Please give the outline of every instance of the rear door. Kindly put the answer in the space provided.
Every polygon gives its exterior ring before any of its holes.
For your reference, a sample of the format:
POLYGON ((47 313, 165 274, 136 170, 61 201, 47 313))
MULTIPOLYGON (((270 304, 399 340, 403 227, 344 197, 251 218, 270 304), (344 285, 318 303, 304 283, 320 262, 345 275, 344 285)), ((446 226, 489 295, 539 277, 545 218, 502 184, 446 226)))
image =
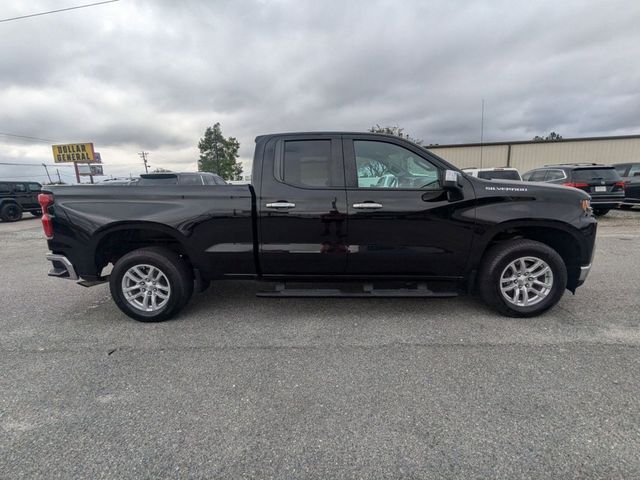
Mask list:
POLYGON ((27 184, 29 193, 27 202, 29 206, 26 208, 39 209, 40 207, 38 201, 38 196, 41 192, 41 186, 39 183, 31 182, 27 184))
POLYGON ((462 275, 467 262, 472 236, 474 217, 465 218, 465 212, 471 212, 475 197, 470 181, 461 176, 463 187, 460 197, 452 198, 441 188, 440 179, 446 166, 426 151, 414 145, 399 140, 356 135, 343 137, 347 186, 349 233, 348 238, 349 250, 347 273, 354 275, 408 276, 452 278, 462 275))
POLYGON ((28 209, 33 208, 30 199, 30 194, 27 187, 27 183, 15 183, 13 186, 13 194, 14 198, 19 205, 24 209, 28 209))
POLYGON ((347 234, 346 199, 342 145, 339 135, 318 134, 306 136, 299 135, 276 137, 266 145, 262 167, 261 196, 258 200, 260 239, 260 261, 263 274, 288 276, 299 275, 332 275, 345 273, 347 252, 345 243, 347 234))

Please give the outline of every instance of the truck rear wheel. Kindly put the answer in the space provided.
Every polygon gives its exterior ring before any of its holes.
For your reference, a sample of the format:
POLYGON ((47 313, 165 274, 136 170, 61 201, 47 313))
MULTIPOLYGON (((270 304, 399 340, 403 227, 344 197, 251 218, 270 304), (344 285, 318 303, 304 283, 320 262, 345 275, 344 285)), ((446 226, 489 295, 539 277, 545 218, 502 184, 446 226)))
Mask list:
POLYGON ((120 310, 130 317, 139 321, 148 322, 158 322, 170 319, 178 313, 188 302, 193 292, 193 276, 185 261, 177 254, 171 250, 160 247, 150 247, 139 249, 126 254, 117 261, 110 276, 110 289, 112 297, 120 310))
POLYGON ((13 203, 6 203, 1 207, 0 212, 0 217, 3 221, 8 222, 12 222, 20 220, 22 217, 22 209, 19 204, 13 203))
POLYGON ((482 264, 478 279, 480 293, 484 301, 504 315, 515 317, 532 317, 540 314, 554 306, 564 294, 567 282, 567 273, 565 264, 561 256, 548 245, 532 240, 521 239, 503 242, 493 247, 488 251, 482 264))

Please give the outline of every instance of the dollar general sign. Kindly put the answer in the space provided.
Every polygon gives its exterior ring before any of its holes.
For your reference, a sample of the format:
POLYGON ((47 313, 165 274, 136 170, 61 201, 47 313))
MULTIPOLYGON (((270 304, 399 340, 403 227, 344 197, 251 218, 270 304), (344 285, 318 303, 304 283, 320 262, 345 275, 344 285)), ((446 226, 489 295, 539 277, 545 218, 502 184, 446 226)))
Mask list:
POLYGON ((82 143, 78 144, 52 145, 54 160, 55 163, 75 162, 88 163, 95 162, 95 155, 93 145, 93 143, 82 143))

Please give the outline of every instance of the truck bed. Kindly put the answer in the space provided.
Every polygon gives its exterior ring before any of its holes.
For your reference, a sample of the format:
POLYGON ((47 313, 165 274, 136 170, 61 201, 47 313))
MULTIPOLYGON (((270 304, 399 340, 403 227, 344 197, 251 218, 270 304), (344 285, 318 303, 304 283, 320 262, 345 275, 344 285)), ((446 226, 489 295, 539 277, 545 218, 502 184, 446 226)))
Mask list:
POLYGON ((255 274, 254 249, 254 222, 255 196, 251 185, 145 186, 114 185, 110 186, 89 185, 85 186, 48 186, 42 191, 54 193, 53 218, 55 234, 49 246, 53 252, 66 255, 77 267, 82 277, 93 277, 101 275, 96 269, 95 257, 101 255, 110 236, 117 235, 124 236, 128 230, 135 232, 146 229, 163 238, 170 236, 180 243, 193 262, 201 266, 207 276, 216 277, 221 272, 240 274, 255 274), (83 248, 73 248, 81 243, 83 248), (79 252, 84 252, 80 259, 79 252))

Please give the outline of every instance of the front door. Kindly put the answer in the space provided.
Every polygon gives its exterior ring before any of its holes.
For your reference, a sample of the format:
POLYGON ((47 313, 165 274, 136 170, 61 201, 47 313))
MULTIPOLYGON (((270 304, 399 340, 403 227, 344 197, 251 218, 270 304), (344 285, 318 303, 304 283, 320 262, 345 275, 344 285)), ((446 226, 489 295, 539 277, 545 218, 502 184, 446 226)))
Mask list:
POLYGON ((450 278, 463 275, 470 249, 474 222, 473 209, 475 198, 470 182, 464 178, 462 191, 455 197, 441 188, 440 180, 447 165, 419 147, 404 141, 363 135, 343 137, 347 186, 349 232, 347 273, 354 275, 411 276, 450 278))
POLYGON ((345 242, 347 233, 346 216, 347 211, 341 138, 334 135, 311 135, 307 137, 293 136, 274 139, 265 148, 261 184, 261 196, 258 200, 260 237, 260 261, 262 273, 266 275, 328 275, 343 274, 346 268, 346 258, 347 254, 345 242))

